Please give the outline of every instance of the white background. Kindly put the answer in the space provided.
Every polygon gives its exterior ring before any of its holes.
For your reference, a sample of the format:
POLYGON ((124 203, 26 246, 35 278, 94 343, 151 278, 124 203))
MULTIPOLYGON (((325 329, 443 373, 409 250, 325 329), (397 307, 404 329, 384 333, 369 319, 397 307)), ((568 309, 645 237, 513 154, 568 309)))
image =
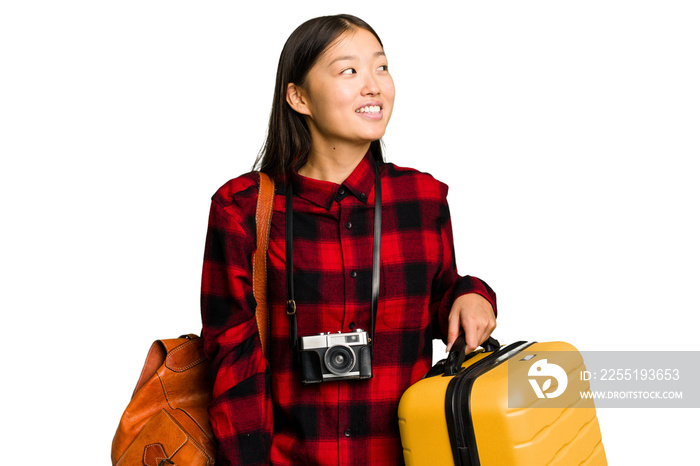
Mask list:
MULTIPOLYGON (((498 292, 500 313, 496 335, 504 344, 517 340, 565 340, 584 350, 697 350, 700 271, 698 157, 700 153, 700 6, 692 1, 532 1, 399 3, 355 0, 343 2, 240 2, 124 1, 4 2, 0 8, 0 172, 2 293, 0 299, 5 367, 2 386, 7 465, 36 457, 60 464, 108 464, 111 439, 152 340, 199 332, 199 281, 210 195, 227 180, 249 170, 265 136, 278 56, 289 33, 304 20, 324 14, 352 12, 372 24, 384 41, 397 91, 394 115, 385 139, 388 161, 429 172, 449 185, 459 271, 484 278, 498 292)), ((697 464, 698 409, 600 409, 598 413, 610 465, 697 464)))

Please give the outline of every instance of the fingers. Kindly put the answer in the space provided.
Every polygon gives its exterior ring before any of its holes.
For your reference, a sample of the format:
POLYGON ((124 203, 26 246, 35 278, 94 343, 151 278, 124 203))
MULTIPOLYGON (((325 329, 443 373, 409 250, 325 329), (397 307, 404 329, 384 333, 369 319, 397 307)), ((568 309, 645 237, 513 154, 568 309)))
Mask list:
POLYGON ((452 346, 459 335, 461 331, 460 328, 460 314, 459 309, 457 309, 453 306, 448 318, 448 326, 447 343, 446 352, 449 352, 452 346))
POLYGON ((468 352, 474 351, 479 345, 485 341, 496 327, 496 321, 491 304, 484 298, 477 294, 468 294, 459 297, 454 303, 449 315, 448 320, 447 351, 449 351, 457 337, 463 331, 467 345, 466 350, 468 352))
POLYGON ((467 345, 466 351, 469 352, 473 351, 489 337, 496 325, 495 319, 492 312, 490 317, 486 312, 481 312, 477 313, 473 313, 463 316, 462 321, 462 328, 464 332, 467 345))
POLYGON ((462 326, 464 330, 466 343, 466 352, 468 353, 475 350, 478 346, 483 340, 478 340, 483 332, 483 328, 481 328, 483 324, 482 322, 475 322, 476 319, 471 319, 467 318, 462 321, 462 326))

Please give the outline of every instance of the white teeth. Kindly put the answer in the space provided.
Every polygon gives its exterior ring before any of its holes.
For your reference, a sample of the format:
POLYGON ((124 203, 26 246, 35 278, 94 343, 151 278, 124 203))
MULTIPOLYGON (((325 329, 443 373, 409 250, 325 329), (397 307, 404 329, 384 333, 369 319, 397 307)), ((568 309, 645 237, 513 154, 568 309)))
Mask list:
POLYGON ((355 111, 358 113, 379 113, 381 109, 380 106, 365 106, 355 111))

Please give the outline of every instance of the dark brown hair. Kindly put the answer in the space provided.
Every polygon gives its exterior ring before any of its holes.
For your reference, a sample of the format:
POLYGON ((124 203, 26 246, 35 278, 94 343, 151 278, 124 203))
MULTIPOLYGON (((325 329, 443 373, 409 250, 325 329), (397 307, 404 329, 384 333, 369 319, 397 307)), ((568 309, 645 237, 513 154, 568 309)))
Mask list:
MULTIPOLYGON (((352 15, 341 14, 339 15, 318 17, 307 21, 301 25, 290 35, 281 53, 278 65, 273 102, 266 141, 255 162, 253 169, 258 169, 279 180, 291 168, 299 169, 306 161, 311 148, 311 136, 304 117, 289 106, 286 100, 287 83, 303 85, 309 71, 328 47, 343 33, 358 28, 364 29, 372 33, 383 47, 382 41, 369 24, 352 15)), ((381 140, 371 142, 370 148, 375 159, 383 162, 383 156, 381 140)))

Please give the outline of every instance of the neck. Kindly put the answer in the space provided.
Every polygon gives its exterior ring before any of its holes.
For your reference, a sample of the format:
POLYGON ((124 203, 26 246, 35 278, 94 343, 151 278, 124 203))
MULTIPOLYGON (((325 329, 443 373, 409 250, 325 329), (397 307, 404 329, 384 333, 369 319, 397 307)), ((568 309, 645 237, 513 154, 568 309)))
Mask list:
POLYGON ((312 148, 307 160, 305 164, 299 169, 298 173, 303 176, 310 178, 341 184, 354 170, 361 161, 369 148, 369 144, 360 146, 342 149, 340 147, 330 148, 329 150, 319 151, 312 148))

